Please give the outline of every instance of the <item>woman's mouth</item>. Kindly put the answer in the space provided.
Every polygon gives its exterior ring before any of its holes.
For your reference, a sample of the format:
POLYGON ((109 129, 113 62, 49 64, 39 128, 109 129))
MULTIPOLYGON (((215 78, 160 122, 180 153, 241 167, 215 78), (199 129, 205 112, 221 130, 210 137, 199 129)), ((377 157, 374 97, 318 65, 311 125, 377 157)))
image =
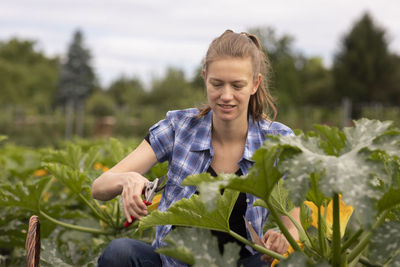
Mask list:
POLYGON ((224 111, 230 111, 235 108, 235 105, 228 105, 222 104, 218 104, 219 107, 224 111))

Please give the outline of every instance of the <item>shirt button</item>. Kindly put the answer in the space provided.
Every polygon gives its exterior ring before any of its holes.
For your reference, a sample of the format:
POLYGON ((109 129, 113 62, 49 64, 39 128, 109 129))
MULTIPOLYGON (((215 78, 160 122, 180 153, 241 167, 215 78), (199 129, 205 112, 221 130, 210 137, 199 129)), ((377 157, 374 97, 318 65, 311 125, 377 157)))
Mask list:
POLYGON ((249 198, 247 198, 246 201, 248 204, 250 202, 249 198))

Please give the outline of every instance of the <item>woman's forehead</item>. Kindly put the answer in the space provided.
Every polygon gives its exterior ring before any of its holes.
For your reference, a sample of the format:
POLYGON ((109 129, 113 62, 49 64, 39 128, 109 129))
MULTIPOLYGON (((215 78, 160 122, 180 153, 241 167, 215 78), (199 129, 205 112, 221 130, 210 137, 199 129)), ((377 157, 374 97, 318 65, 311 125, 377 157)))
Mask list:
POLYGON ((247 80, 253 76, 253 70, 250 58, 223 58, 225 59, 214 60, 209 66, 207 75, 209 79, 226 79, 222 77, 228 77, 235 80, 247 80))

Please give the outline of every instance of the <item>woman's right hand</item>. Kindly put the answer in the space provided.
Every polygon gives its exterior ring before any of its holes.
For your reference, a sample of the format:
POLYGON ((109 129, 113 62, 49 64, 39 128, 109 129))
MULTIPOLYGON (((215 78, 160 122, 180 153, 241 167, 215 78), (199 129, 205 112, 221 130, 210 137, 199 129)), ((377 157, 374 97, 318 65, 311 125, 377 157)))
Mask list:
POLYGON ((143 201, 142 197, 142 193, 145 186, 149 181, 145 177, 140 174, 136 172, 129 172, 125 173, 119 173, 125 177, 123 182, 121 196, 123 207, 124 212, 126 218, 129 223, 132 223, 132 217, 139 220, 143 216, 147 215, 147 207, 143 201))

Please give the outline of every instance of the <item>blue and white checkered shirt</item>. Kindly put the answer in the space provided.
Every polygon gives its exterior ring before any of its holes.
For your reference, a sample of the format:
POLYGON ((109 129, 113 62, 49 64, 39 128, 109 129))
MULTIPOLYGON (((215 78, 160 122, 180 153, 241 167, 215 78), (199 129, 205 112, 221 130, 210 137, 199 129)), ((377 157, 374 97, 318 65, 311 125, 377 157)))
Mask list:
MULTIPOLYGON (((183 198, 188 198, 195 193, 196 188, 192 186, 181 186, 182 181, 189 175, 206 172, 211 163, 214 154, 212 146, 211 136, 212 120, 212 110, 205 117, 199 118, 196 115, 200 112, 196 109, 191 109, 172 111, 168 112, 165 119, 159 122, 150 128, 150 143, 160 163, 168 160, 169 164, 168 178, 166 184, 158 209, 161 211, 165 211, 175 202, 183 198)), ((238 164, 243 174, 247 174, 249 169, 254 163, 251 158, 253 154, 262 144, 265 140, 266 134, 277 135, 293 135, 292 130, 283 124, 276 122, 269 122, 265 120, 254 122, 249 115, 249 124, 247 137, 243 155, 238 164)), ((262 229, 269 213, 265 208, 252 206, 256 198, 250 194, 246 195, 247 208, 245 216, 254 228, 260 237, 262 236, 262 229)), ((161 226, 157 226, 155 240, 152 244, 156 249, 167 244, 161 240, 168 234, 171 229, 171 225, 165 225, 161 226)), ((172 258, 161 255, 163 266, 187 266, 172 258)), ((249 246, 248 248, 253 254, 255 253, 249 246)), ((251 239, 248 232, 248 239, 251 239)))

